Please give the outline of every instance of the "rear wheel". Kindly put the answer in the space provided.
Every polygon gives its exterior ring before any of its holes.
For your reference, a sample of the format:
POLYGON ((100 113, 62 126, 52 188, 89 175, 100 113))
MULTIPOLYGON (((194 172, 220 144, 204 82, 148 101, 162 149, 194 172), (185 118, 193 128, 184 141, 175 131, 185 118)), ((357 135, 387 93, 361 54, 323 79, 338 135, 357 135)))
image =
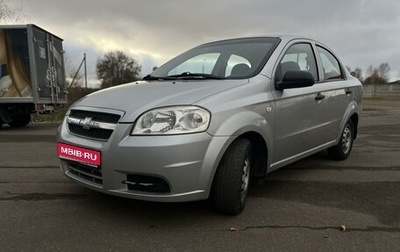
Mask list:
POLYGON ((31 118, 30 114, 19 114, 13 118, 11 122, 8 122, 8 124, 12 127, 23 127, 30 123, 31 118))
POLYGON ((247 196, 250 177, 250 173, 252 162, 252 149, 251 142, 246 139, 236 139, 228 149, 223 158, 218 168, 214 181, 212 194, 214 206, 218 211, 229 214, 239 214, 244 208, 247 196))
POLYGON ((349 120, 345 126, 338 144, 328 149, 328 154, 332 159, 339 160, 345 160, 350 154, 352 149, 354 138, 354 125, 352 121, 353 120, 349 120))

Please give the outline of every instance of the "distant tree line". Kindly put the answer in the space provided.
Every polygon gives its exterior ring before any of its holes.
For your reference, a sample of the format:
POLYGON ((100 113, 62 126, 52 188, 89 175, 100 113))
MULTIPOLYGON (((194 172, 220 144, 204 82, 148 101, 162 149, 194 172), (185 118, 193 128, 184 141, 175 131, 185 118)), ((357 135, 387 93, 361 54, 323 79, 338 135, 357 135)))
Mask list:
POLYGON ((385 84, 389 82, 390 81, 390 77, 389 73, 391 69, 388 63, 383 63, 376 67, 375 67, 371 65, 367 68, 365 76, 364 75, 362 69, 358 67, 353 70, 349 67, 346 68, 352 73, 353 77, 354 76, 360 80, 363 84, 385 84))

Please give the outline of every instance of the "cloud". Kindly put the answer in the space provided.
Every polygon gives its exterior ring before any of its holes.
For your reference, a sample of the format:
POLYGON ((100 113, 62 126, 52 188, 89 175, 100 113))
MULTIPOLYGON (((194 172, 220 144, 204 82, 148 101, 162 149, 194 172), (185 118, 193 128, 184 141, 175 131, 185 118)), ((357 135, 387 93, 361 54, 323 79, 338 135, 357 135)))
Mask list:
POLYGON ((312 0, 297 1, 293 0, 253 0, 249 1, 231 0, 221 0, 217 2, 213 0, 194 1, 160 0, 156 1, 140 0, 131 1, 127 0, 89 0, 83 1, 22 0, 9 3, 21 9, 28 21, 35 23, 65 39, 68 51, 71 44, 71 50, 84 50, 91 49, 97 57, 109 50, 119 49, 136 56, 145 69, 150 69, 155 65, 159 65, 175 55, 201 43, 219 39, 257 35, 295 34, 313 38, 326 44, 338 54, 347 66, 366 68, 370 65, 376 66, 383 62, 388 62, 394 71, 400 69, 398 57, 400 34, 397 29, 400 25, 400 2, 393 0, 340 0, 334 1, 312 0))

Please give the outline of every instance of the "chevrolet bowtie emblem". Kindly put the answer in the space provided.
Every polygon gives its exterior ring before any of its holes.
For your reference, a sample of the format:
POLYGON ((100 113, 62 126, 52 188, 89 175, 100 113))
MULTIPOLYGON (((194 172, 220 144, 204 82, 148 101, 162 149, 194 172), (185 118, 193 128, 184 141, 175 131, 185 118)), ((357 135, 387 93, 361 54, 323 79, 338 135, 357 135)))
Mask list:
POLYGON ((92 118, 90 117, 85 117, 85 118, 80 120, 79 125, 83 126, 83 129, 89 130, 90 128, 96 124, 96 122, 92 121, 92 118))

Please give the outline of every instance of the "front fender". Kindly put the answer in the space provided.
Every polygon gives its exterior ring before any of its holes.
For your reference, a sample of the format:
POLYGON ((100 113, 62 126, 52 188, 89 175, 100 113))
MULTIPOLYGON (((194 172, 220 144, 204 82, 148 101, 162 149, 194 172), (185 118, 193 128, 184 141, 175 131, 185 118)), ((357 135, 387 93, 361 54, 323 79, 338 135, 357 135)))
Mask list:
POLYGON ((253 111, 240 111, 239 113, 235 113, 217 123, 218 127, 213 129, 213 131, 207 132, 211 135, 217 137, 229 137, 230 141, 221 152, 224 153, 231 143, 237 138, 247 133, 256 133, 262 137, 266 145, 268 152, 268 156, 271 156, 271 152, 273 148, 272 144, 273 134, 273 113, 268 114, 268 117, 262 115, 253 111))
POLYGON ((232 115, 226 119, 222 119, 216 124, 220 126, 212 131, 208 132, 213 138, 205 156, 214 158, 208 158, 203 161, 203 171, 200 175, 200 184, 207 183, 206 188, 206 193, 209 194, 210 192, 214 175, 223 156, 231 144, 239 137, 247 133, 256 133, 262 137, 267 147, 267 155, 270 156, 271 149, 272 129, 269 122, 261 115, 255 112, 249 111, 242 111, 232 115), (213 169, 210 172, 209 169, 213 169))
POLYGON ((219 127, 212 132, 207 132, 211 135, 216 136, 239 136, 245 133, 250 132, 254 132, 258 133, 263 137, 266 142, 272 137, 272 128, 270 124, 272 122, 268 122, 265 117, 255 112, 251 111, 242 111, 232 115, 219 124, 219 127))

